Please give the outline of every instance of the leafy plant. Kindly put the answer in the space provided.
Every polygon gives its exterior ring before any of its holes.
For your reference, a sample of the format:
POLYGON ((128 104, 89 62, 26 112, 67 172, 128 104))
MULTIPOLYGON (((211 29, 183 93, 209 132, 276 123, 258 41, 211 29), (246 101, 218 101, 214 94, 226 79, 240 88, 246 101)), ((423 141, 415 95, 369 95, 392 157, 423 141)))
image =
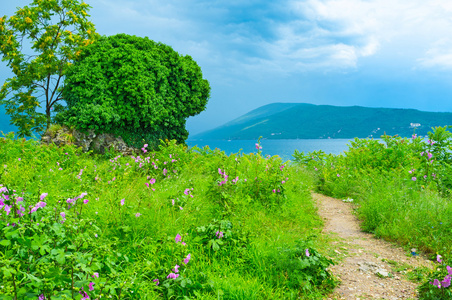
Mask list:
POLYGON ((2 60, 13 70, 14 77, 7 79, 0 90, 0 103, 5 105, 7 114, 11 116, 11 123, 19 128, 18 136, 31 136, 33 131, 39 133, 50 126, 52 112, 62 111, 63 107, 59 102, 63 101, 62 92, 64 88, 63 80, 72 63, 79 58, 84 48, 95 41, 98 36, 93 25, 88 19, 89 4, 75 0, 59 0, 53 1, 33 0, 30 6, 21 7, 13 16, 0 18, 0 51, 3 56, 2 60), (31 42, 32 55, 25 52, 24 45, 28 45, 27 40, 31 42), (44 102, 45 114, 41 113, 36 110, 44 102), (40 95, 44 95, 44 100, 39 99, 40 95))
POLYGON ((189 136, 185 128, 186 119, 199 113, 205 109, 210 93, 210 88, 207 80, 203 79, 200 67, 188 56, 181 56, 169 46, 144 38, 122 34, 102 38, 87 48, 66 75, 65 82, 68 88, 63 91, 63 95, 68 105, 66 111, 58 117, 58 121, 74 126, 81 130, 93 129, 97 132, 101 131, 112 133, 123 138, 125 142, 136 147, 148 144, 151 149, 157 149, 161 139, 173 139, 181 143, 189 136))

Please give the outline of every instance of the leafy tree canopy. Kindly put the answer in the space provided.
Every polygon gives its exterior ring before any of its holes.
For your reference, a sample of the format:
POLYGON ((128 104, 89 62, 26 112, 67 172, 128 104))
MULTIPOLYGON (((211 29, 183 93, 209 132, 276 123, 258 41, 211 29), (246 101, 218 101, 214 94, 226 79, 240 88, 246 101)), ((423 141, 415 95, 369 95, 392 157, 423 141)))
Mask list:
POLYGON ((94 42, 98 37, 93 24, 88 19, 89 4, 76 0, 34 0, 30 5, 19 9, 13 16, 0 18, 0 52, 14 74, 12 78, 7 79, 0 90, 0 103, 5 105, 7 114, 11 116, 11 123, 19 128, 19 136, 30 136, 33 131, 40 133, 51 121, 51 110, 57 111, 62 109, 62 105, 58 102, 62 99, 62 95, 64 75, 71 66, 72 62, 80 56, 84 47, 94 42), (41 113, 36 110, 43 105, 46 113, 41 113))
POLYGON ((187 117, 198 114, 205 109, 210 93, 209 81, 203 79, 201 69, 190 56, 181 56, 169 46, 145 38, 123 34, 104 37, 87 47, 68 72, 65 80, 66 86, 62 94, 68 105, 66 111, 56 117, 62 122, 82 130, 93 129, 97 132, 107 132, 122 136, 129 145, 142 146, 143 140, 152 144, 158 144, 159 139, 175 139, 180 142, 184 142, 188 135, 185 125, 187 117))

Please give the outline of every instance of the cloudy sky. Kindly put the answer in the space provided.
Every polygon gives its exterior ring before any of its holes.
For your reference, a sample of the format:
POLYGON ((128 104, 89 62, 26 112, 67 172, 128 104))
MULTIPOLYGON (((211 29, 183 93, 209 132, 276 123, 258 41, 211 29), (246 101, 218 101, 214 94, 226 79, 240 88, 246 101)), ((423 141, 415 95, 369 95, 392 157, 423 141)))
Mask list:
MULTIPOLYGON (((412 108, 428 111, 452 111, 452 2, 447 0, 283 0, 276 1, 250 0, 89 0, 91 19, 100 34, 109 35, 120 33, 143 36, 168 44, 181 54, 189 54, 201 66, 204 76, 211 83, 212 93, 206 111, 188 120, 188 129, 193 134, 218 126, 255 108, 272 102, 300 102, 346 106, 356 105, 374 107, 412 108)), ((0 15, 11 15, 16 7, 27 5, 31 0, 0 1, 0 15)), ((7 76, 6 65, 2 64, 0 78, 1 82, 7 76)))

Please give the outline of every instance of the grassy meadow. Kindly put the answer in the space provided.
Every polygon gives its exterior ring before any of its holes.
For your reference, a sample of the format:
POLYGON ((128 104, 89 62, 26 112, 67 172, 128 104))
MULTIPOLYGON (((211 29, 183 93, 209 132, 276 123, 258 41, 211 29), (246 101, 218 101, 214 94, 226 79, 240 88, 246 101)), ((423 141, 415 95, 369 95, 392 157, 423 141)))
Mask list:
POLYGON ((162 142, 159 151, 149 151, 145 145, 137 157, 124 157, 115 153, 100 155, 85 153, 71 146, 46 146, 32 140, 16 139, 10 134, 0 140, 0 299, 304 299, 319 299, 330 292, 337 282, 326 269, 332 262, 318 249, 324 249, 324 239, 318 238, 322 224, 310 195, 315 180, 303 166, 290 166, 278 157, 262 157, 258 143, 254 154, 237 154, 228 156, 218 150, 190 149, 172 142, 162 142))

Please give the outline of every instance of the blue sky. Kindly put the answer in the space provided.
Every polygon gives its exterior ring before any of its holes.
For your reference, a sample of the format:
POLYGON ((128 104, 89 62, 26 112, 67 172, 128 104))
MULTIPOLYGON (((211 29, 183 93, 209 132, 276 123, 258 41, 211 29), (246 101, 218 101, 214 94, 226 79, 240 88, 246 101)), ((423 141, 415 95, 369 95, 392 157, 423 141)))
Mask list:
MULTIPOLYGON (((188 130, 193 134, 218 126, 255 108, 272 102, 300 102, 346 106, 356 105, 374 107, 413 108, 428 111, 452 111, 452 1, 441 0, 301 0, 260 1, 233 0, 227 1, 209 0, 89 0, 92 21, 100 34, 107 35, 122 33, 148 37, 172 46, 178 53, 191 55, 201 67, 205 78, 209 80, 212 90, 207 110, 188 120, 188 130)), ((15 0, 3 2, 0 7, 0 15, 12 15, 16 7, 26 5, 31 1, 15 0)), ((0 82, 10 75, 3 62, 0 71, 0 82)))

